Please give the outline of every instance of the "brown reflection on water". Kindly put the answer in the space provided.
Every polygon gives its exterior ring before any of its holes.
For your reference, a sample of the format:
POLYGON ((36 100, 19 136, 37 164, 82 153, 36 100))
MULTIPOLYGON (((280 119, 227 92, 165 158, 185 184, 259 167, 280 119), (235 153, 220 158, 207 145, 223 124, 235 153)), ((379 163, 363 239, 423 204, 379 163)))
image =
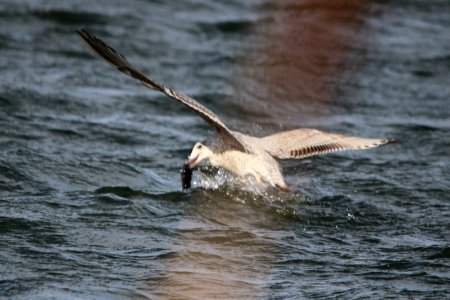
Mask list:
POLYGON ((257 27, 258 37, 248 39, 254 44, 249 46, 252 50, 246 59, 244 64, 245 70, 238 70, 238 81, 234 80, 237 93, 242 89, 244 99, 243 104, 247 103, 260 110, 260 114, 265 116, 269 115, 268 123, 273 122, 282 123, 287 126, 303 126, 308 119, 313 120, 327 112, 326 104, 335 98, 333 94, 345 70, 349 57, 349 52, 360 44, 358 36, 364 24, 364 16, 368 9, 369 1, 340 1, 322 0, 296 1, 272 1, 269 11, 268 20, 257 27), (290 121, 284 117, 296 119, 301 121, 290 121), (283 122, 277 121, 280 117, 284 118, 283 122))
MULTIPOLYGON (((187 209, 185 218, 177 224, 177 235, 174 239, 172 247, 172 253, 163 258, 164 262, 164 272, 157 281, 148 288, 140 288, 138 293, 151 299, 264 299, 270 291, 270 287, 273 265, 278 247, 273 244, 273 240, 281 240, 286 233, 279 229, 280 223, 284 220, 274 208, 263 199, 255 199, 254 194, 237 192, 229 193, 222 191, 196 191, 193 195, 191 206, 187 209)), ((300 196, 294 199, 290 201, 304 201, 300 196)))
MULTIPOLYGON (((275 1, 261 10, 267 18, 247 40, 249 51, 232 80, 244 111, 249 109, 254 110, 253 121, 266 124, 283 123, 286 127, 303 125, 308 118, 314 119, 324 113, 328 101, 332 100, 332 92, 345 68, 347 53, 353 40, 353 36, 363 24, 362 20, 366 5, 361 1, 275 1)), ((288 228, 271 230, 279 225, 281 216, 274 215, 270 216, 253 205, 240 204, 230 195, 218 196, 217 192, 203 191, 194 195, 197 204, 187 212, 186 221, 179 224, 179 235, 174 239, 173 252, 164 259, 164 271, 159 280, 148 289, 141 289, 142 295, 152 298, 209 299, 213 298, 230 299, 264 298, 270 296, 270 284, 277 275, 271 272, 281 250, 275 240, 280 241, 282 235, 289 232, 288 228), (201 222, 202 218, 208 219, 208 226, 201 222)), ((243 126, 248 128, 249 118, 244 118, 243 126)))

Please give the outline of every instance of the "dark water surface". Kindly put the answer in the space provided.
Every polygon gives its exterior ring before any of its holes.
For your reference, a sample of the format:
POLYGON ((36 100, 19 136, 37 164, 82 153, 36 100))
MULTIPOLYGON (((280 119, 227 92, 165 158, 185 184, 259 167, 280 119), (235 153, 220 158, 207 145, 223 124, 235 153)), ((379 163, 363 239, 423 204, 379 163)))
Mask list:
POLYGON ((450 111, 450 3, 446 1, 341 1, 277 1, 263 0, 214 2, 192 0, 178 1, 29 1, 2 0, 0 8, 0 297, 23 299, 128 299, 183 298, 202 299, 397 298, 450 299, 450 111), (367 151, 342 153, 283 163, 287 183, 295 190, 294 194, 255 194, 217 183, 217 188, 181 192, 179 169, 194 143, 215 134, 199 117, 166 97, 147 90, 92 56, 73 32, 82 27, 95 31, 156 79, 180 89, 217 112, 231 128, 260 136, 281 130, 308 127, 369 137, 396 137, 402 142, 367 151))

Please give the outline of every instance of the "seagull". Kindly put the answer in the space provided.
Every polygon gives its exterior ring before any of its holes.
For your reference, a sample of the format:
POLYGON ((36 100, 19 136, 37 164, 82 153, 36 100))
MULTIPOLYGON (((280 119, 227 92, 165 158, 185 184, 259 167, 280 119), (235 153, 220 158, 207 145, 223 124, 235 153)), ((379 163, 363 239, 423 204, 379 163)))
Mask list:
POLYGON ((285 182, 280 165, 276 159, 300 159, 316 155, 339 151, 368 149, 392 142, 392 139, 377 139, 348 136, 307 128, 301 128, 277 133, 263 137, 254 137, 230 129, 220 120, 218 116, 197 101, 168 86, 156 82, 130 63, 125 57, 103 41, 87 30, 82 29, 77 32, 88 47, 95 55, 109 63, 118 70, 137 80, 146 87, 162 93, 183 104, 196 113, 215 129, 218 135, 221 146, 215 148, 199 142, 195 144, 186 162, 189 167, 193 169, 203 162, 209 162, 210 165, 224 169, 238 177, 245 179, 249 177, 254 179, 257 183, 276 188, 286 192, 292 191, 285 182))

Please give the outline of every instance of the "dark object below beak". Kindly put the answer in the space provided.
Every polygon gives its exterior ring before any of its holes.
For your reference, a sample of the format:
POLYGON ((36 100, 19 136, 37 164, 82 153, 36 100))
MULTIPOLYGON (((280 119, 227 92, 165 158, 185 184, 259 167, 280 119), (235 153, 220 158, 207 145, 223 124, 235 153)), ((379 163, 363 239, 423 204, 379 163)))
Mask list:
POLYGON ((189 165, 188 163, 185 163, 180 171, 181 175, 182 186, 183 190, 189 189, 191 186, 192 174, 192 170, 189 165))

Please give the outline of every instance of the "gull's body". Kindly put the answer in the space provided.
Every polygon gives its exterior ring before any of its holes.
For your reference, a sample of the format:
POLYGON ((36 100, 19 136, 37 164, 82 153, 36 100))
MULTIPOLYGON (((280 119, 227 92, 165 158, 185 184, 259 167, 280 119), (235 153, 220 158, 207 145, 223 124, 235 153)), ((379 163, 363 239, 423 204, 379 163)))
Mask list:
POLYGON ((194 147, 188 161, 191 167, 195 167, 202 161, 207 159, 211 165, 223 168, 237 176, 244 178, 251 175, 258 183, 263 183, 286 190, 288 189, 285 183, 280 166, 276 160, 268 153, 262 150, 255 153, 248 153, 236 150, 227 150, 219 152, 213 152, 210 148, 198 142, 194 147))
POLYGON ((240 177, 253 176, 257 182, 280 188, 284 190, 289 190, 285 183, 280 166, 276 159, 299 159, 315 155, 338 151, 366 149, 378 146, 390 142, 386 139, 371 139, 347 136, 324 132, 314 129, 303 128, 279 133, 261 138, 249 136, 239 132, 230 130, 216 115, 195 100, 173 89, 154 81, 128 62, 126 58, 88 31, 82 30, 78 32, 94 54, 110 63, 120 71, 138 80, 146 87, 161 92, 185 105, 198 114, 216 130, 224 146, 215 151, 199 142, 195 145, 188 159, 189 165, 193 168, 204 161, 208 161, 211 165, 223 168, 240 177))

